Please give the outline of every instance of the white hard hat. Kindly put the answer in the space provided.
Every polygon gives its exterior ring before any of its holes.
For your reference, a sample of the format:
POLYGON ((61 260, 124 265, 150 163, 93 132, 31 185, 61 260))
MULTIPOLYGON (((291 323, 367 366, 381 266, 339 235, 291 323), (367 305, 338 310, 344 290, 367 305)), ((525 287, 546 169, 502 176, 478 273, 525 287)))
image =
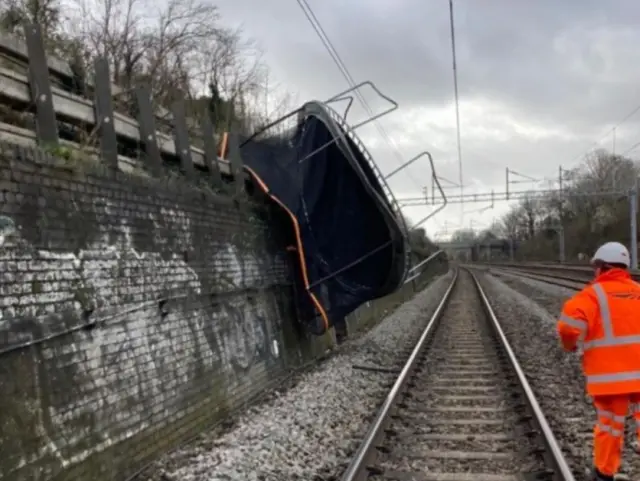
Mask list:
POLYGON ((626 247, 622 244, 618 242, 607 242, 598 248, 591 260, 592 263, 599 261, 609 264, 623 264, 628 268, 630 265, 630 256, 626 247))

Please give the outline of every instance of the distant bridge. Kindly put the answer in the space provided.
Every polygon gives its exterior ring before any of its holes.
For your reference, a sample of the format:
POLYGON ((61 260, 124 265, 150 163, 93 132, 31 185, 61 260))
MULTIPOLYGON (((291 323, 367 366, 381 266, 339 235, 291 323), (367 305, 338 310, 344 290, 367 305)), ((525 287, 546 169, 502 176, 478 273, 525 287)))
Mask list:
POLYGON ((508 248, 509 241, 505 239, 494 239, 494 240, 482 242, 478 241, 454 242, 437 242, 436 245, 443 250, 456 250, 469 249, 475 247, 485 248, 489 247, 493 249, 501 249, 508 248))

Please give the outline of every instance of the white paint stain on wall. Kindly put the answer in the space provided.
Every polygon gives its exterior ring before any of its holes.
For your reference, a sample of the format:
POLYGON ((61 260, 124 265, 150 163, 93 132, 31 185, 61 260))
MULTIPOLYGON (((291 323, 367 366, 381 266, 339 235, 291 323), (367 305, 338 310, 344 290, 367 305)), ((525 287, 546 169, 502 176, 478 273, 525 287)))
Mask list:
MULTIPOLYGON (((24 453, 23 465, 48 452, 56 452, 64 466, 81 461, 91 454, 138 433, 150 426, 170 421, 181 413, 181 399, 203 386, 194 384, 197 374, 222 368, 230 384, 238 381, 237 368, 248 369, 257 362, 263 348, 274 357, 279 357, 279 349, 268 349, 275 340, 271 331, 275 310, 268 294, 258 290, 265 278, 256 257, 231 245, 223 245, 211 263, 227 276, 228 290, 257 290, 252 303, 247 303, 243 294, 231 298, 223 308, 213 312, 202 300, 207 298, 197 273, 177 253, 169 258, 154 252, 139 252, 133 246, 129 226, 123 223, 118 242, 107 245, 107 235, 93 246, 77 253, 65 252, 35 251, 14 235, 10 243, 5 242, 0 253, 0 329, 8 329, 15 318, 27 317, 36 318, 46 332, 60 330, 59 319, 50 316, 66 308, 80 314, 86 308, 94 309, 90 319, 102 319, 104 323, 89 332, 78 332, 54 349, 44 349, 41 370, 45 377, 53 372, 65 383, 71 380, 73 384, 65 387, 73 392, 72 402, 55 402, 49 406, 40 405, 38 410, 48 421, 38 453, 24 453), (59 446, 75 446, 79 446, 75 454, 63 456, 59 446), (168 298, 168 307, 164 313, 159 309, 158 298, 168 298), (93 449, 79 449, 89 440, 93 449), (205 324, 212 335, 207 338, 205 324)), ((186 232, 179 240, 186 248, 192 240, 189 217, 168 209, 161 214, 179 219, 177 229, 186 232)), ((39 377, 40 390, 47 389, 50 379, 39 377)))
POLYGON ((4 244, 6 239, 10 236, 15 233, 16 229, 13 220, 5 216, 0 216, 0 247, 4 244))

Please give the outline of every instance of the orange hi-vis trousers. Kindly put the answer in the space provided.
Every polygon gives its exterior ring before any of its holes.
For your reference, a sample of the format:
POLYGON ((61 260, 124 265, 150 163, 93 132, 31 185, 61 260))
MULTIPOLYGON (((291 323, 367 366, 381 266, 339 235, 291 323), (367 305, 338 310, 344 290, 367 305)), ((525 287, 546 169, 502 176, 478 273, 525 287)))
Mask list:
POLYGON ((640 393, 623 394, 600 396, 594 396, 593 402, 597 412, 597 422, 594 429, 594 465, 603 475, 612 476, 618 472, 621 463, 624 440, 625 419, 630 410, 635 421, 636 437, 640 441, 640 393))

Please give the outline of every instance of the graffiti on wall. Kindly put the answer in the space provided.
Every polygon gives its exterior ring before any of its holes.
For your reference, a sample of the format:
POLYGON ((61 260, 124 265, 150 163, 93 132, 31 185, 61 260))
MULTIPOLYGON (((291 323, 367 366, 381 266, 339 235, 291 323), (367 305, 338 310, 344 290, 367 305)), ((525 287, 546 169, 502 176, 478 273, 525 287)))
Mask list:
POLYGON ((271 293, 262 289, 264 279, 262 277, 263 269, 255 255, 249 252, 243 254, 237 246, 227 245, 218 255, 217 261, 224 261, 233 267, 228 270, 231 274, 226 279, 233 296, 223 296, 213 300, 214 307, 221 313, 221 336, 225 341, 229 367, 237 371, 248 371, 256 362, 266 362, 269 366, 279 358, 279 340, 275 336, 275 330, 280 326, 276 306, 273 301, 271 293), (246 279, 253 279, 254 284, 248 283, 246 279))
POLYGON ((269 330, 273 323, 267 320, 268 313, 264 312, 264 303, 250 297, 241 301, 229 302, 223 302, 221 306, 226 318, 229 322, 224 337, 227 341, 229 349, 229 357, 230 363, 234 370, 241 372, 246 372, 255 364, 262 362, 272 365, 279 358, 279 342, 269 330))
MULTIPOLYGON (((0 260, 5 268, 0 274, 0 336, 8 345, 42 338, 70 327, 71 318, 76 325, 85 323, 88 327, 50 343, 42 343, 14 362, 31 366, 35 387, 22 387, 16 382, 12 390, 26 390, 18 399, 30 398, 41 442, 23 455, 13 468, 27 465, 46 455, 56 455, 63 467, 82 461, 92 454, 143 431, 160 419, 167 420, 179 414, 177 398, 189 396, 202 391, 202 373, 221 372, 228 385, 244 382, 256 365, 270 366, 280 362, 280 322, 278 308, 265 281, 267 275, 253 253, 244 253, 232 244, 221 245, 210 264, 223 266, 227 279, 215 303, 204 289, 198 273, 185 260, 180 251, 170 255, 135 249, 128 224, 123 219, 118 237, 108 232, 100 242, 76 252, 56 252, 35 249, 20 237, 20 230, 9 217, 0 217, 0 260), (92 446, 77 453, 64 448, 70 440, 76 445, 92 446)), ((181 219, 182 225, 175 226, 175 231, 191 233, 188 215, 173 212, 173 217, 181 219)), ((188 247, 189 239, 184 237, 181 242, 188 247)))

